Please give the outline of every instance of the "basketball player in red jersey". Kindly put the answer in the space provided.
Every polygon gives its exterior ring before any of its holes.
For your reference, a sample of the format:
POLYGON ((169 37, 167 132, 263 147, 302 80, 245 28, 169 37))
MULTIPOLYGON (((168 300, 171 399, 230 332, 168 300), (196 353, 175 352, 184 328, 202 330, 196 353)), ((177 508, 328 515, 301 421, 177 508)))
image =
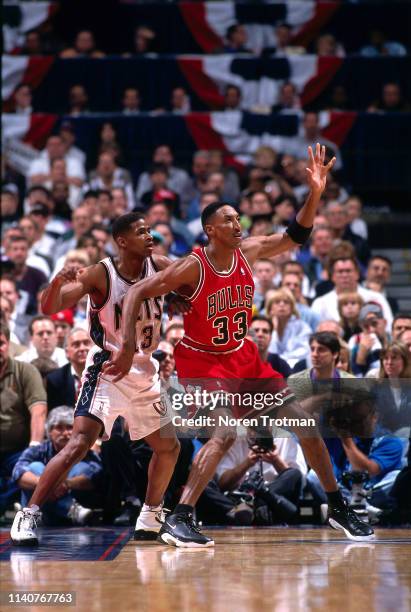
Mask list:
MULTIPOLYGON (((305 242, 310 235, 320 196, 325 188, 327 174, 335 164, 335 158, 325 165, 325 148, 317 144, 315 154, 309 146, 309 165, 307 175, 310 192, 305 203, 285 233, 276 235, 252 237, 242 240, 239 214, 231 205, 219 202, 210 205, 202 212, 202 224, 210 243, 176 262, 167 269, 133 286, 126 296, 123 309, 123 344, 120 352, 105 365, 105 371, 117 380, 126 375, 131 366, 134 340, 130 330, 134 329, 137 314, 144 299, 177 290, 191 301, 191 311, 185 315, 185 335, 176 347, 174 355, 179 379, 217 379, 217 388, 234 379, 275 379, 277 389, 282 387, 282 396, 287 407, 287 416, 307 418, 284 383, 268 364, 263 363, 253 342, 245 338, 251 320, 254 285, 250 267, 257 259, 271 257, 305 242)), ((159 541, 181 547, 211 547, 215 543, 201 533, 192 516, 193 508, 205 487, 214 474, 218 464, 233 442, 232 433, 220 427, 195 456, 189 478, 179 504, 166 520, 159 533, 159 541)), ((308 463, 316 472, 328 496, 330 525, 344 531, 348 538, 355 540, 368 540, 373 538, 373 530, 359 520, 355 514, 346 504, 337 486, 328 452, 319 433, 314 431, 311 437, 300 436, 300 442, 308 463)))

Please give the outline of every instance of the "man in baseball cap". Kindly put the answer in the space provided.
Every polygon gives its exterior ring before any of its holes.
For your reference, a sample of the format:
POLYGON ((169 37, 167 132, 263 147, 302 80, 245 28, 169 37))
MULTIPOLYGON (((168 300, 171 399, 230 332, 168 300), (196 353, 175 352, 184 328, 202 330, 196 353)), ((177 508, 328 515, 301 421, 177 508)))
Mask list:
POLYGON ((57 336, 57 346, 61 348, 65 348, 66 339, 70 331, 73 327, 74 323, 73 312, 69 309, 68 309, 57 312, 50 317, 55 321, 55 325, 57 336))

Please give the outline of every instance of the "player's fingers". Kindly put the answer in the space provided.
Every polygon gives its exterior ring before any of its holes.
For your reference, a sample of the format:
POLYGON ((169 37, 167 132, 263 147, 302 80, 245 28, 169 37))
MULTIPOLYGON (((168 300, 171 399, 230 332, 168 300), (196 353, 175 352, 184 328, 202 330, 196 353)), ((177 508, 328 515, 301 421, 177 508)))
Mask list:
POLYGON ((325 153, 326 151, 325 146, 322 146, 321 149, 321 162, 323 165, 325 158, 325 153))
POLYGON ((315 161, 313 150, 311 146, 309 146, 308 149, 309 159, 312 165, 313 163, 314 165, 315 161))
POLYGON ((327 165, 327 167, 326 165, 327 171, 328 171, 332 169, 336 162, 336 157, 333 157, 327 165))
POLYGON ((320 143, 317 142, 316 147, 316 161, 321 161, 321 148, 320 143))

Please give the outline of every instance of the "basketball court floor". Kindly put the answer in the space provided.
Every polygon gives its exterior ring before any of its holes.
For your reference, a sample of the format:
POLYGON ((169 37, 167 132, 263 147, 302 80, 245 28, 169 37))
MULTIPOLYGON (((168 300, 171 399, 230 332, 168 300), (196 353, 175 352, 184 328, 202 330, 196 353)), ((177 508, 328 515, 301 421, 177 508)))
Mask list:
MULTIPOLYGON (((67 610, 123 612, 127 611, 174 612, 259 612, 272 611, 287 612, 320 611, 335 612, 382 611, 409 612, 411 608, 411 531, 404 529, 377 529, 377 539, 371 543, 354 543, 342 538, 340 534, 325 527, 305 528, 237 528, 208 530, 216 540, 216 549, 194 550, 175 549, 156 543, 136 544, 131 538, 132 530, 128 528, 81 528, 40 530, 42 545, 36 549, 12 547, 7 530, 0 531, 0 568, 2 599, 1 610, 13 609, 6 604, 8 592, 74 593, 75 605, 47 605, 47 610, 67 610)), ((43 605, 13 606, 19 609, 44 610, 43 605)))

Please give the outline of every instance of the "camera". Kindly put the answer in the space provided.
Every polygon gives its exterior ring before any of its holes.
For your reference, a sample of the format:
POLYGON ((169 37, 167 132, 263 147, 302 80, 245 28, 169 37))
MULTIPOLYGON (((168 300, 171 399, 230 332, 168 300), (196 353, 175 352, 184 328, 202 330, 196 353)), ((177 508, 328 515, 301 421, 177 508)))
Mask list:
POLYGON ((248 440, 248 444, 249 448, 255 452, 260 454, 264 454, 271 451, 275 449, 274 441, 271 434, 268 434, 264 436, 258 436, 253 439, 248 440))

